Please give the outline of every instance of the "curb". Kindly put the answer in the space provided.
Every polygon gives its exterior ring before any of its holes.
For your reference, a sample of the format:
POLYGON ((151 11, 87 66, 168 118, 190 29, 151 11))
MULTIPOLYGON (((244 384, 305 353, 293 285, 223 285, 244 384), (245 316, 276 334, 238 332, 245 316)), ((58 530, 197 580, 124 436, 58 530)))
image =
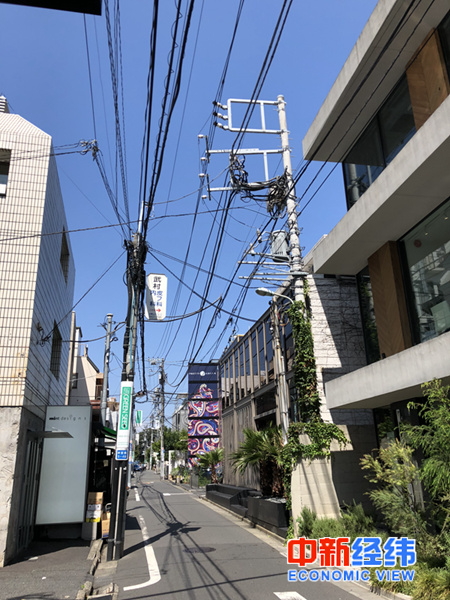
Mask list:
POLYGON ((82 585, 76 596, 76 600, 85 600, 91 595, 93 588, 93 576, 98 565, 101 559, 101 552, 103 544, 103 540, 101 539, 92 541, 89 553, 87 559, 89 561, 91 561, 88 572, 87 572, 85 581, 82 585))

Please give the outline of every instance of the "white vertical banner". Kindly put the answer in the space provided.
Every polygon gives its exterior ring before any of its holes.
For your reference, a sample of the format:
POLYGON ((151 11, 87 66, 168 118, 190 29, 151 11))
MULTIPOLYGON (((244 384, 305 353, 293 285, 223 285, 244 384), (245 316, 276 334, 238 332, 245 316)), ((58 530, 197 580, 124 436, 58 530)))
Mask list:
POLYGON ((119 414, 117 429, 116 452, 116 460, 128 460, 129 453, 130 435, 131 418, 133 399, 133 382, 121 382, 121 390, 119 414))
POLYGON ((145 308, 145 319, 153 321, 158 321, 163 319, 166 317, 167 295, 167 277, 162 274, 148 274, 147 279, 146 299, 145 308))

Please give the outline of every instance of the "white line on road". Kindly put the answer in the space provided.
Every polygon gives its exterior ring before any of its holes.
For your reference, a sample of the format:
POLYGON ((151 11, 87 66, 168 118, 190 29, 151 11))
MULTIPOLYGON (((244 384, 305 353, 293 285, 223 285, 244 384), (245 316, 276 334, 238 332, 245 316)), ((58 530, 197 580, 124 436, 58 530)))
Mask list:
POLYGON ((163 496, 171 496, 184 495, 187 493, 185 492, 178 492, 176 493, 163 493, 163 496))
POLYGON ((135 499, 138 503, 140 500, 139 494, 137 488, 135 488, 135 499))
POLYGON ((154 584, 161 580, 161 577, 155 554, 152 546, 146 543, 150 538, 144 519, 141 515, 138 515, 139 522, 142 532, 142 536, 145 544, 144 548, 146 556, 149 578, 146 582, 139 584, 123 587, 124 591, 140 589, 154 584))
POLYGON ((305 598, 296 592, 289 591, 287 592, 274 592, 275 596, 276 596, 281 600, 306 600, 305 598))

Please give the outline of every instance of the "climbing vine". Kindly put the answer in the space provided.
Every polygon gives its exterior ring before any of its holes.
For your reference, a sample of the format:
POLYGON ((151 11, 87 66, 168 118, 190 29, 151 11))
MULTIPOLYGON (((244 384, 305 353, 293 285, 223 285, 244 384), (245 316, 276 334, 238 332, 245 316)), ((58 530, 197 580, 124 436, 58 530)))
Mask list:
POLYGON ((284 477, 283 481, 284 485, 287 509, 292 509, 291 484, 291 475, 298 462, 303 459, 311 461, 315 459, 328 458, 331 453, 330 447, 333 441, 337 441, 340 446, 344 446, 347 441, 346 436, 338 426, 333 423, 324 423, 321 417, 320 408, 321 402, 317 387, 317 377, 313 338, 311 326, 311 315, 308 284, 305 279, 303 288, 304 296, 304 301, 293 302, 287 311, 288 316, 292 325, 294 346, 294 377, 297 394, 297 400, 301 422, 295 422, 290 424, 287 435, 288 439, 282 450, 280 461, 282 465, 284 477), (304 443, 301 439, 302 434, 307 436, 308 442, 304 443))
POLYGON ((305 279, 303 290, 305 301, 297 301, 291 304, 287 312, 290 321, 292 325, 293 337, 295 353, 293 366, 295 383, 297 394, 297 401, 301 420, 307 422, 314 418, 320 418, 320 398, 317 389, 317 378, 313 339, 311 327, 311 313, 309 305, 309 289, 305 279))

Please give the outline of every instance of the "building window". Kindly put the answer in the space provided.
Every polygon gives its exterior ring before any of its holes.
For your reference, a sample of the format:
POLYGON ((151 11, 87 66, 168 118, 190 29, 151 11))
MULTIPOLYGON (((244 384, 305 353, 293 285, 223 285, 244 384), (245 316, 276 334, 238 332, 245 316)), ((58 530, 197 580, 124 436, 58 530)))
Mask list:
POLYGON ((346 189, 347 205, 349 210, 361 196, 370 186, 384 169, 395 157, 414 134, 416 130, 407 81, 405 75, 400 81, 369 125, 343 161, 344 178, 346 189))
POLYGON ((74 373, 72 374, 71 383, 71 388, 73 389, 77 389, 78 387, 78 381, 79 375, 78 373, 74 373))
POLYGON ((449 77, 450 77, 450 11, 441 23, 438 28, 438 32, 442 48, 444 59, 449 77))
POLYGON ((416 344, 428 340, 450 330, 450 200, 447 200, 444 204, 430 215, 403 238, 402 242, 409 278, 411 319, 416 344))
POLYGON ((345 159, 343 166, 348 210, 350 209, 375 180, 384 169, 385 165, 378 122, 375 118, 367 128, 345 159))
POLYGON ((70 256, 67 235, 65 229, 62 233, 61 249, 60 258, 60 262, 66 283, 67 283, 69 271, 69 262, 70 256))
POLYGON ((8 150, 0 150, 0 196, 5 196, 6 194, 8 180, 11 152, 8 150))
POLYGON ((260 384, 262 386, 266 384, 267 382, 266 361, 265 358, 265 352, 264 333, 263 324, 259 324, 257 328, 258 350, 259 361, 258 359, 259 366, 260 384))
POLYGON ((55 321, 54 325, 52 339, 52 345, 51 354, 50 369, 53 374, 59 380, 61 361, 62 338, 57 325, 55 321))
POLYGON ((272 332, 271 328, 272 328, 271 320, 270 319, 265 322, 265 336, 266 356, 268 371, 268 380, 270 381, 274 380, 275 375, 274 368, 274 352, 272 338, 272 332))
POLYGON ((258 373, 259 375, 258 362, 257 342, 256 339, 256 330, 253 330, 251 334, 251 340, 252 362, 253 386, 253 391, 254 391, 260 388, 258 373))

